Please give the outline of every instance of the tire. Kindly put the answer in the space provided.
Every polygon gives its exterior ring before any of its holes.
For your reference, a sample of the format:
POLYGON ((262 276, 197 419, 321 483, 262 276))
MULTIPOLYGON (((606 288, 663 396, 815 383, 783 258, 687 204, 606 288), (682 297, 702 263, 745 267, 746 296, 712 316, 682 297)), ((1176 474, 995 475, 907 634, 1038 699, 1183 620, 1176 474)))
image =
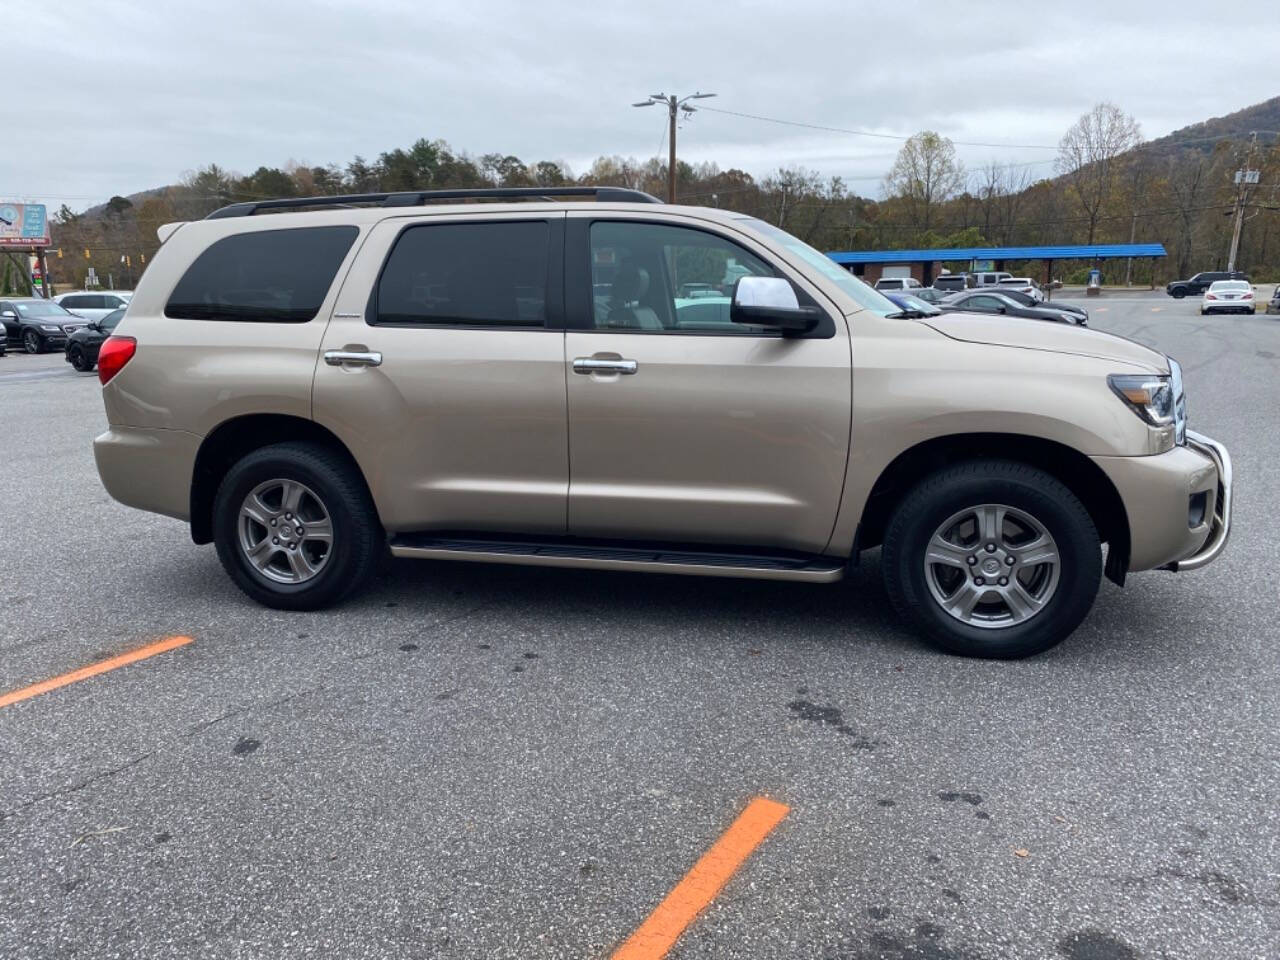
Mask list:
POLYGON ((1087 616, 1098 590, 1103 566, 1099 535, 1085 507, 1065 485, 1040 469, 1016 462, 986 459, 969 461, 939 470, 911 490, 892 512, 885 534, 881 560, 886 589, 896 610, 938 648, 961 656, 1007 659, 1025 658, 1048 650, 1069 635, 1087 616), (996 510, 999 548, 988 554, 982 537, 975 542, 954 532, 944 537, 946 563, 927 564, 930 545, 945 530, 978 532, 979 511, 996 510), (967 619, 944 608, 948 583, 957 583, 955 598, 979 595, 967 619), (1024 564, 1026 558, 1056 550, 1056 561, 1024 564), (1013 596, 1025 612, 1021 620, 1005 596, 1013 596), (973 519, 948 528, 955 518, 973 513, 973 519), (1013 584, 997 588, 1002 579, 1013 584))
POLYGON ((83 348, 78 345, 73 345, 68 348, 68 359, 75 371, 83 373, 92 371, 94 365, 91 363, 87 363, 84 354, 83 348))
POLYGON ((219 559, 230 577, 248 596, 266 606, 286 610, 315 610, 331 606, 362 585, 376 568, 386 548, 384 531, 361 474, 347 459, 324 445, 292 442, 272 445, 252 452, 233 465, 219 484, 213 507, 213 533, 219 559), (284 530, 287 514, 305 535, 268 546, 273 533, 284 530), (277 503, 274 484, 303 489, 291 511, 282 494, 277 503), (241 514, 250 504, 263 523, 241 514), (325 525, 322 515, 328 519, 328 546, 321 535, 325 525), (256 547, 257 563, 250 559, 249 547, 256 547), (274 530, 266 525, 273 520, 278 524, 274 530))
POLYGON ((44 352, 44 345, 38 334, 32 330, 28 330, 23 332, 23 343, 25 351, 29 354, 38 354, 44 352))
POLYGON ((1183 299, 1187 295, 1185 290, 1180 288, 1176 288, 1171 291, 1171 296, 1175 299, 1183 299))

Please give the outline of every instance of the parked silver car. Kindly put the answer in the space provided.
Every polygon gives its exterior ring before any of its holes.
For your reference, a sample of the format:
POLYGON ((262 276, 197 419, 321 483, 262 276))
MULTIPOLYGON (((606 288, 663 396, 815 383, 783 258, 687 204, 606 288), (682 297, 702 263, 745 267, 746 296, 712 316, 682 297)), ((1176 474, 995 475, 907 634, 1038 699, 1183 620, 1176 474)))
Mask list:
POLYGON ((133 293, 113 291, 93 292, 80 291, 60 294, 52 299, 70 313, 88 320, 96 321, 119 309, 126 307, 133 293))

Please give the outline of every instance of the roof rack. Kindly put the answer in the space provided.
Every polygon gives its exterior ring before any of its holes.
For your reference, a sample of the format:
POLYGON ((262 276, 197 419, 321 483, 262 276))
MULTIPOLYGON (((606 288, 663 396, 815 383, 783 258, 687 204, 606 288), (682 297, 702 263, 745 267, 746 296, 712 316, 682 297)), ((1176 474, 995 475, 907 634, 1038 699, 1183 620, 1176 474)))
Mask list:
POLYGON ((643 191, 609 186, 586 187, 519 187, 415 191, 329 196, 286 198, 235 203, 221 208, 209 214, 205 219, 216 219, 254 215, 258 211, 308 207, 375 205, 385 207, 416 206, 439 200, 530 198, 554 199, 558 197, 589 196, 598 202, 622 202, 661 203, 661 200, 643 191))

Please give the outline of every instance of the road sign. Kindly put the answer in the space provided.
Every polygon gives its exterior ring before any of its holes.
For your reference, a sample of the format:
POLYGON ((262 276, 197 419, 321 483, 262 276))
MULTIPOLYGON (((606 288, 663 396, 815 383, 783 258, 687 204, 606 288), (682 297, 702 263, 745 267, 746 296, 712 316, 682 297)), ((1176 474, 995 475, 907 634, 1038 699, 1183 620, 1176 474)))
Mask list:
POLYGON ((1256 170, 1236 171, 1234 181, 1237 184, 1258 184, 1260 180, 1260 171, 1256 170))
POLYGON ((50 240, 45 206, 41 204, 31 204, 0 202, 0 250, 27 250, 50 246, 50 240))

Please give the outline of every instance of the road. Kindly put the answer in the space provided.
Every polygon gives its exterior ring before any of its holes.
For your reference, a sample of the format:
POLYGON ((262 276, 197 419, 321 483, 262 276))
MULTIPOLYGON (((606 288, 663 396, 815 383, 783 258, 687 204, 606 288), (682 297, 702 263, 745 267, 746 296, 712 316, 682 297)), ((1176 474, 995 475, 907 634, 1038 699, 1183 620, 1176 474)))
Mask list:
POLYGON ((105 425, 96 378, 73 374, 59 356, 0 358, 2 609, 0 691, 15 690, 173 635, 193 638, 177 649, 0 709, 0 955, 11 960, 58 957, 605 958, 635 930, 755 796, 772 798, 790 809, 676 944, 671 958, 988 959, 1272 958, 1280 941, 1280 588, 1280 430, 1280 318, 1197 317, 1195 303, 1155 295, 1091 299, 1092 325, 1154 345, 1184 362, 1193 427, 1228 444, 1237 469, 1237 524, 1225 557, 1203 572, 1135 575, 1123 591, 1106 582, 1090 617, 1065 644, 1030 662, 959 661, 924 648, 890 613, 873 553, 850 581, 834 587, 421 562, 392 563, 374 589, 332 612, 293 615, 252 606, 223 576, 212 548, 193 546, 183 524, 120 507, 99 486, 89 442, 105 425))

